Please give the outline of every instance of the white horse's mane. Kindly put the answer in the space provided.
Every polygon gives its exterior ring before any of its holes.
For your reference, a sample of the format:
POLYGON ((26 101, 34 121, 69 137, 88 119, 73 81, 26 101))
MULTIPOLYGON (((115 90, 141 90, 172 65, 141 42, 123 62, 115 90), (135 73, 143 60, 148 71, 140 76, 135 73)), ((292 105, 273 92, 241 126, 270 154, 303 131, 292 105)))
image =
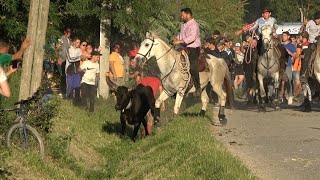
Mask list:
POLYGON ((161 33, 156 31, 152 31, 148 32, 146 36, 147 38, 156 39, 162 44, 168 48, 170 48, 168 44, 160 38, 161 34, 160 36, 161 33))
POLYGON ((158 39, 160 38, 160 33, 155 31, 151 31, 147 33, 147 38, 151 38, 158 39))

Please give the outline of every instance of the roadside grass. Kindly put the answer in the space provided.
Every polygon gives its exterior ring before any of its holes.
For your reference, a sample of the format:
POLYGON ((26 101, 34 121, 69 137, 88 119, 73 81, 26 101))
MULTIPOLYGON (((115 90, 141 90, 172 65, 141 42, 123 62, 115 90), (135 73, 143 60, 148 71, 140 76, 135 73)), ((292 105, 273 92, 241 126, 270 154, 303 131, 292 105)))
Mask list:
MULTIPOLYGON (((8 178, 39 179, 220 179, 256 179, 256 177, 238 160, 223 147, 221 143, 217 141, 211 132, 212 126, 208 118, 199 118, 191 115, 200 109, 200 104, 194 105, 184 105, 185 109, 180 109, 188 115, 172 118, 173 100, 169 100, 166 111, 162 113, 162 118, 163 122, 161 128, 154 134, 144 139, 139 140, 134 144, 129 137, 122 137, 118 134, 120 129, 119 112, 114 111, 114 101, 112 97, 106 101, 97 98, 94 113, 90 113, 80 108, 73 106, 71 101, 61 100, 57 116, 53 120, 53 127, 52 132, 48 134, 45 143, 46 158, 42 161, 37 155, 26 155, 21 152, 13 152, 3 151, 5 155, 4 161, 8 170, 11 174, 8 178)), ((131 136, 132 131, 132 127, 128 127, 128 136, 131 136)))

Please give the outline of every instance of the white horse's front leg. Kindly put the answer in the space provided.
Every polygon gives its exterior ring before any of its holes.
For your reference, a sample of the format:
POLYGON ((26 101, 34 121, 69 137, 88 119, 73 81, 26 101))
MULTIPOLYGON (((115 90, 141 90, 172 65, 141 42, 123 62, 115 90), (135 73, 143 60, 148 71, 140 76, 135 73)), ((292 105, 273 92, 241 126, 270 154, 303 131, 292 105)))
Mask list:
POLYGON ((162 92, 158 98, 155 103, 155 108, 160 108, 161 104, 167 99, 169 98, 168 94, 164 91, 162 91, 162 92))
POLYGON ((164 91, 162 91, 162 92, 157 100, 156 99, 155 105, 155 109, 154 118, 155 124, 157 124, 160 118, 160 107, 163 102, 169 97, 167 93, 164 91))
POLYGON ((258 73, 259 88, 260 90, 261 102, 259 102, 259 106, 260 104, 259 108, 261 108, 258 110, 266 111, 264 103, 265 99, 264 99, 266 95, 264 88, 263 78, 264 80, 264 78, 262 74, 260 73, 258 73))
POLYGON ((266 95, 265 91, 264 86, 263 80, 264 78, 262 74, 258 73, 258 78, 259 84, 260 94, 263 99, 266 95))
POLYGON ((279 72, 277 72, 276 74, 275 72, 274 78, 275 84, 274 82, 275 92, 275 97, 276 95, 275 102, 275 109, 278 110, 280 109, 279 102, 279 72))
POLYGON ((178 91, 176 97, 174 108, 174 115, 177 115, 179 112, 180 107, 182 102, 184 93, 178 91))
MULTIPOLYGON (((209 98, 207 93, 206 88, 202 91, 201 95, 202 107, 202 109, 200 110, 206 111, 209 101, 209 98)), ((212 91, 211 88, 210 90, 212 91)))

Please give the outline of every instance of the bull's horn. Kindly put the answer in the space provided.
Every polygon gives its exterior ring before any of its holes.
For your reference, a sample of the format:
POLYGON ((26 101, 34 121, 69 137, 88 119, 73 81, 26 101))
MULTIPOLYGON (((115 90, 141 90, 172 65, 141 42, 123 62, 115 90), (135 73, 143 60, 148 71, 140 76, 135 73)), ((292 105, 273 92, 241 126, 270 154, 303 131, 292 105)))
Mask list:
POLYGON ((111 80, 109 76, 107 76, 106 79, 106 81, 110 89, 111 90, 116 91, 117 89, 117 85, 113 82, 111 80))

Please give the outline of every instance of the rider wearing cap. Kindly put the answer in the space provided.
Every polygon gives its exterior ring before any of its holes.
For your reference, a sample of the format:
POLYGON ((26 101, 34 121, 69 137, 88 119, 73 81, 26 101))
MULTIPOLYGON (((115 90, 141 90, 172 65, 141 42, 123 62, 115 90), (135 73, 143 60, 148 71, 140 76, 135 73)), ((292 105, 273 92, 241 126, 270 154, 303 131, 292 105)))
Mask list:
POLYGON ((274 37, 277 38, 276 29, 278 28, 277 21, 275 18, 271 17, 272 11, 270 8, 266 7, 262 9, 262 17, 261 17, 255 21, 254 25, 250 28, 249 27, 249 32, 253 32, 257 30, 258 28, 258 34, 260 37, 258 43, 258 50, 259 54, 262 54, 264 52, 261 52, 262 41, 261 37, 262 27, 267 26, 271 26, 273 27, 274 37))
POLYGON ((306 70, 308 69, 308 65, 310 60, 312 61, 311 56, 315 48, 315 45, 319 37, 320 33, 320 11, 319 11, 315 13, 314 18, 313 20, 308 21, 307 25, 306 23, 306 28, 305 28, 309 38, 308 37, 309 46, 304 52, 304 60, 302 63, 301 75, 304 81, 306 81, 308 76, 310 75, 306 74, 306 70), (305 77, 307 78, 304 78, 305 77))

